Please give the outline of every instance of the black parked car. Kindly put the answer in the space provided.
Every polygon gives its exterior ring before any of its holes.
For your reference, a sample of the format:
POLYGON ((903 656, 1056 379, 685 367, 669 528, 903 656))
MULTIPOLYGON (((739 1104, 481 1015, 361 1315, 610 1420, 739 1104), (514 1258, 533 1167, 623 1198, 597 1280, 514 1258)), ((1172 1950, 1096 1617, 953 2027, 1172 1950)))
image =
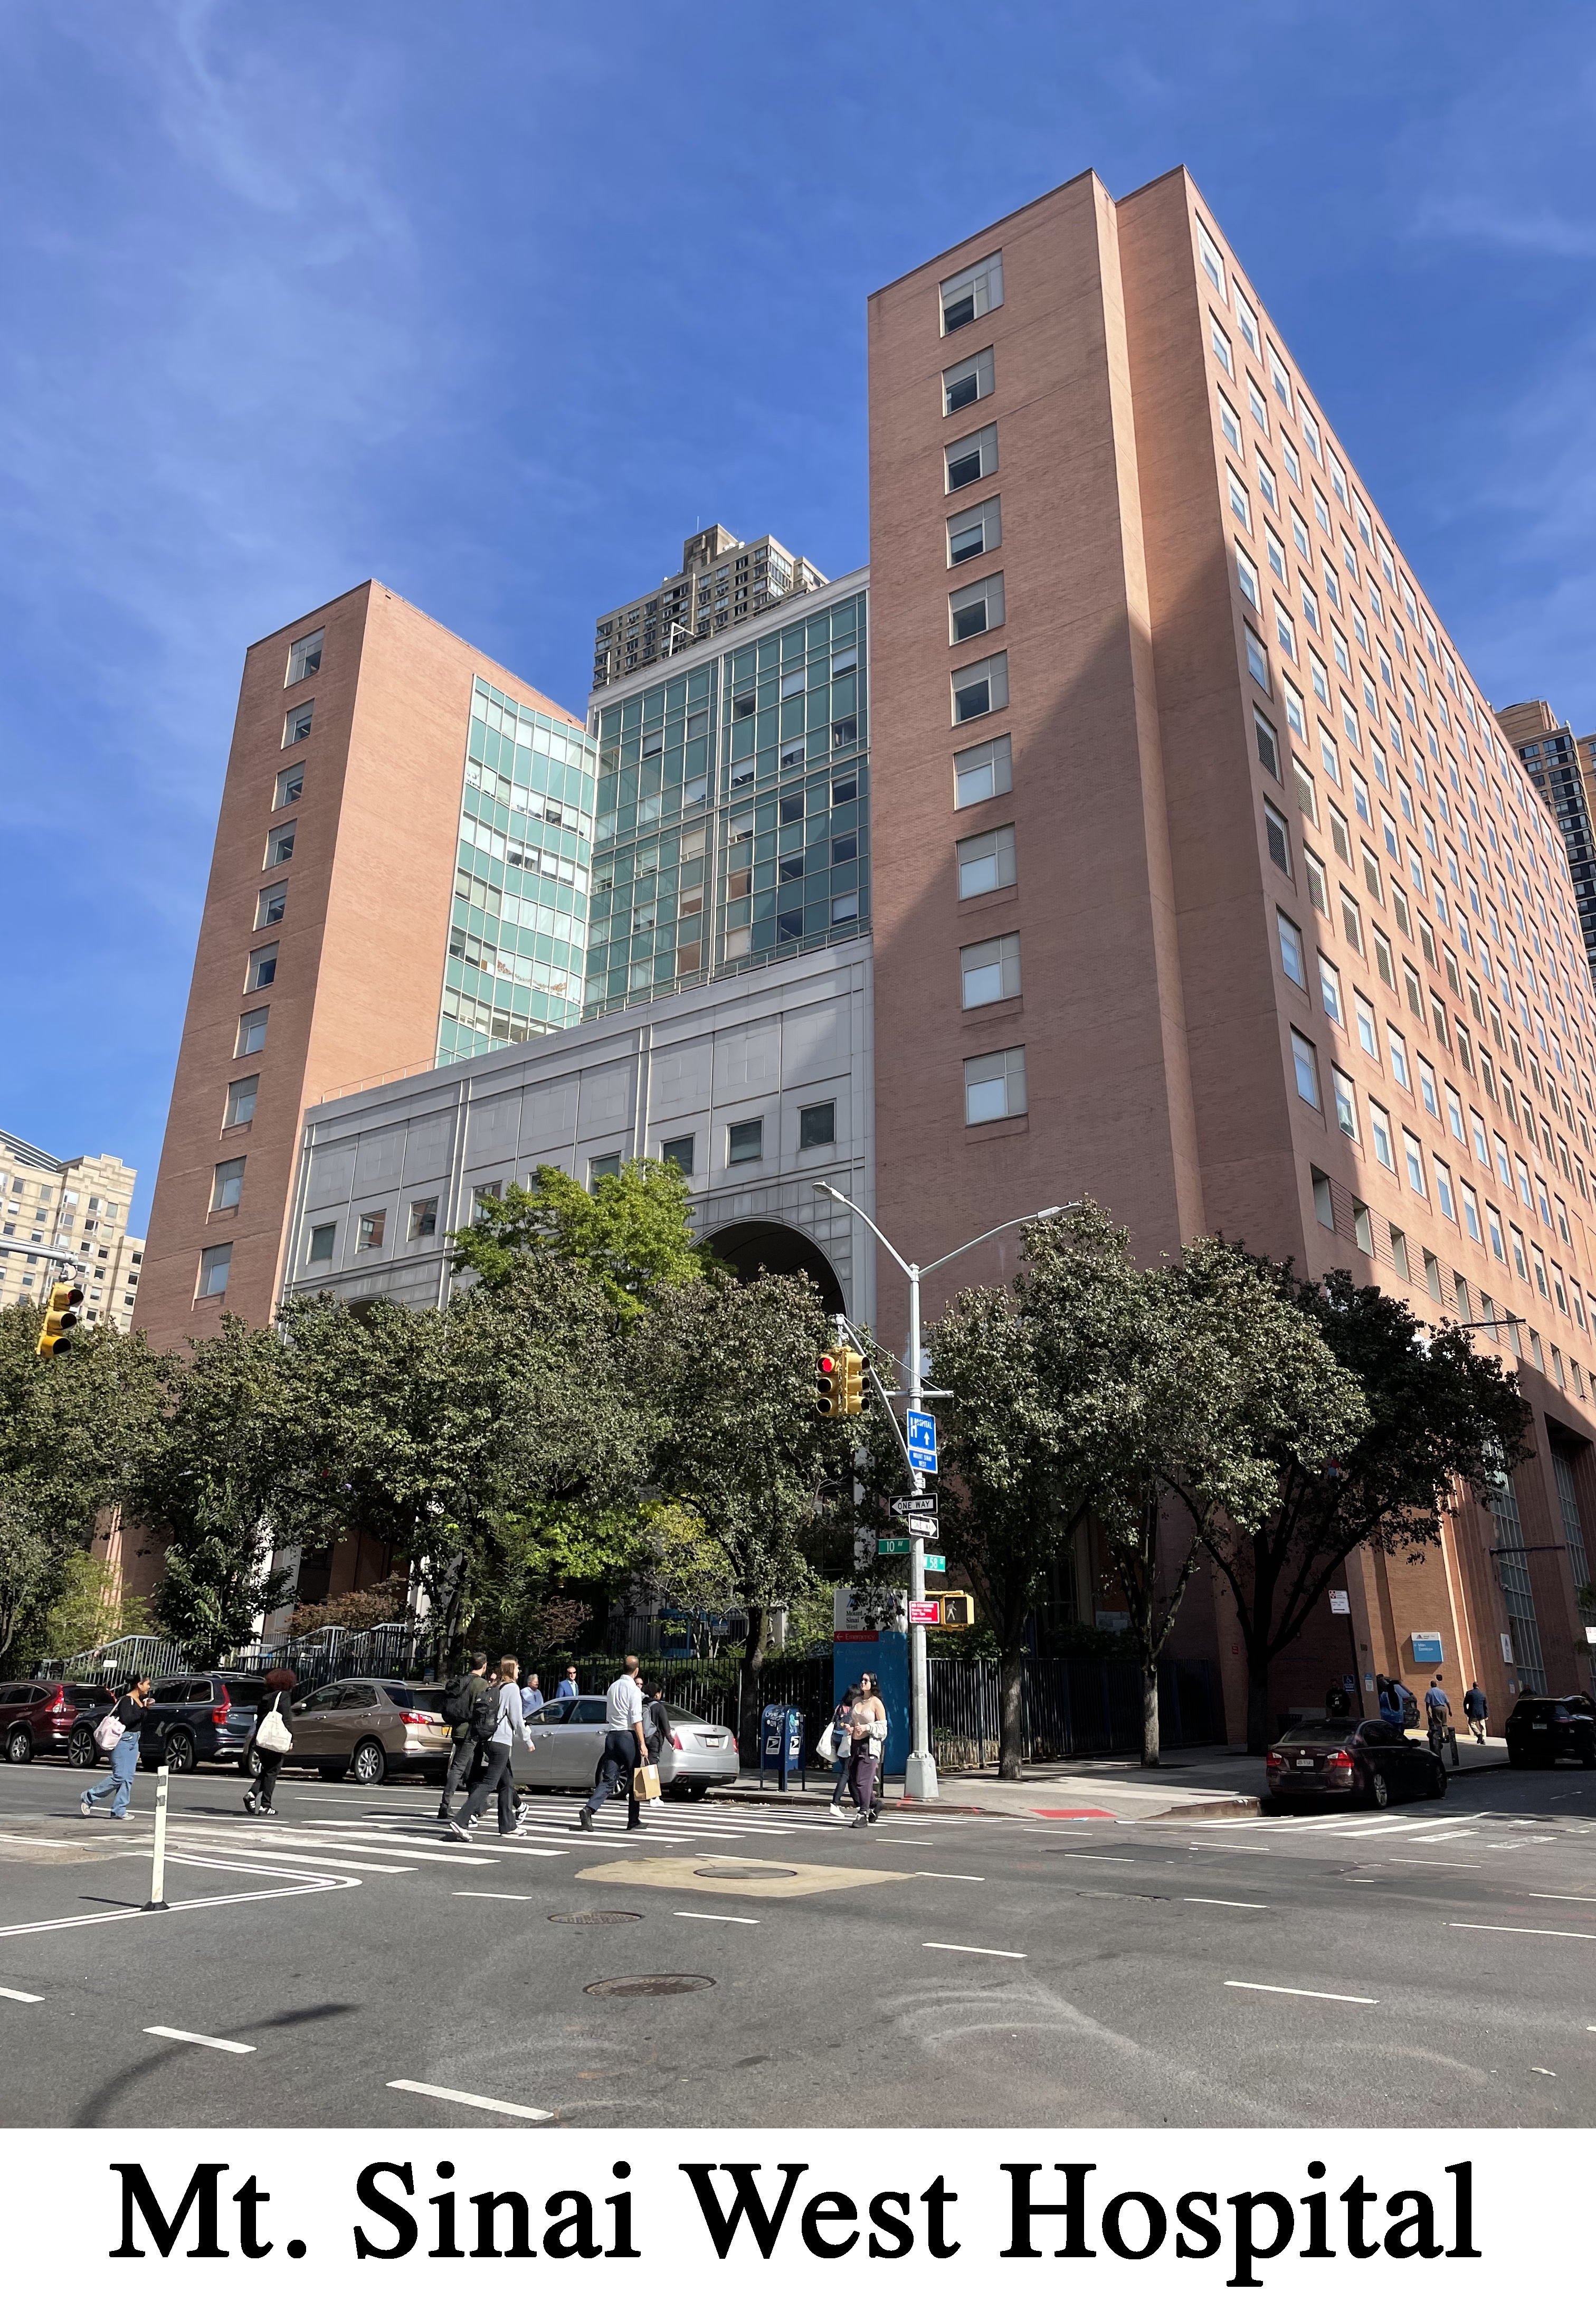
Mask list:
POLYGON ((1519 1699, 1509 1715, 1505 1730, 1510 1764, 1516 1767, 1543 1766, 1551 1767, 1566 1758, 1585 1767, 1596 1767, 1596 1710, 1589 1696, 1576 1694, 1557 1698, 1526 1696, 1519 1699))
POLYGON ((1394 1801, 1410 1797, 1433 1798, 1444 1794, 1449 1780, 1444 1764, 1425 1744, 1408 1739, 1402 1731, 1376 1719, 1354 1723, 1348 1719, 1319 1718, 1297 1723, 1271 1746, 1266 1758, 1269 1787, 1272 1798, 1336 1800, 1383 1809, 1394 1801))
POLYGON ((165 1679, 154 1685, 141 1735, 140 1760, 148 1768, 165 1764, 175 1773, 188 1772, 201 1760, 245 1765, 251 1747, 257 1705, 265 1687, 263 1676, 224 1673, 165 1679))

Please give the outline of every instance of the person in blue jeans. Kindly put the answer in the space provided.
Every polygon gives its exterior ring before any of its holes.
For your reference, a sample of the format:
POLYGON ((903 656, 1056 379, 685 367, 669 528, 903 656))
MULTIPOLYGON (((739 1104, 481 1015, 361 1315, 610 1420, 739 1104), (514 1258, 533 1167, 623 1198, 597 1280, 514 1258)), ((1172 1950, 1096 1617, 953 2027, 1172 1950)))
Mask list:
POLYGON ((111 1797, 111 1819, 120 1820, 128 1815, 133 1781, 137 1766, 142 1723, 149 1706, 150 1678, 140 1676, 110 1714, 125 1728, 110 1757, 110 1770, 102 1779, 82 1793, 79 1810, 85 1819, 92 1813, 96 1798, 111 1797))

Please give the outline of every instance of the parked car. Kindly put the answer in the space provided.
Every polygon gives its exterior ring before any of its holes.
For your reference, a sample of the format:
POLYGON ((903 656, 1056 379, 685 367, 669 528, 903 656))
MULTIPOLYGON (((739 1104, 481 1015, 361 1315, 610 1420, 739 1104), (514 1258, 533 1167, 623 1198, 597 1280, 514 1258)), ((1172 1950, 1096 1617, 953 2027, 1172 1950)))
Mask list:
POLYGON ((1447 1790, 1448 1776, 1444 1763, 1424 1743, 1408 1739, 1403 1731, 1381 1721, 1317 1718, 1294 1724, 1267 1751, 1266 1768, 1271 1796, 1293 1800, 1335 1800, 1382 1809, 1404 1797, 1439 1797, 1447 1790))
POLYGON ((141 1729, 140 1760, 147 1768, 166 1766, 175 1773, 189 1773, 198 1762, 244 1763, 249 1751, 257 1705, 264 1688, 263 1676, 229 1672, 163 1679, 152 1687, 151 1705, 141 1729))
MULTIPOLYGON (((602 1696, 551 1703, 528 1720, 528 1732, 534 1745, 531 1753, 518 1744, 515 1751, 514 1772, 517 1786, 535 1790, 568 1790, 585 1793, 592 1788, 604 1745, 606 1706, 602 1696)), ((666 1704, 672 1732, 659 1759, 662 1796, 700 1800, 713 1785, 735 1781, 739 1769, 736 1739, 729 1729, 666 1704)))
POLYGON ((338 1781, 349 1774, 364 1785, 377 1785, 395 1772, 417 1772, 441 1782, 447 1770, 452 1735, 438 1706, 440 1693, 386 1679, 351 1679, 326 1685, 293 1702, 290 1716, 294 1742, 286 1762, 313 1766, 325 1781, 338 1781))
POLYGON ((98 1755, 92 1738, 93 1725, 115 1702, 113 1693, 100 1686, 45 1679, 0 1687, 0 1751, 10 1764, 27 1764, 37 1752, 65 1753, 74 1766, 93 1764, 98 1755))
POLYGON ((1589 1696, 1576 1694, 1556 1698, 1527 1696, 1519 1699, 1511 1712, 1505 1728, 1509 1763, 1516 1767, 1553 1767, 1565 1758, 1588 1768, 1596 1767, 1596 1708, 1589 1696))

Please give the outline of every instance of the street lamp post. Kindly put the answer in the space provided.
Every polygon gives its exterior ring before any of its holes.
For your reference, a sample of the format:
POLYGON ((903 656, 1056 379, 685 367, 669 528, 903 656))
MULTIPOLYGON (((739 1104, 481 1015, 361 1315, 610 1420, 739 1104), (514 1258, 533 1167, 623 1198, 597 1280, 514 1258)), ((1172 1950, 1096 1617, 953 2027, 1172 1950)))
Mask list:
MULTIPOLYGON (((1052 1206, 999 1224, 924 1265, 905 1260, 863 1209, 828 1182, 817 1181, 817 1190, 856 1213, 906 1275, 909 1297, 908 1368, 906 1377, 906 1405, 910 1415, 920 1412, 923 1404, 920 1289, 922 1278, 995 1236, 1034 1220, 1059 1216, 1067 1206, 1052 1206)), ((906 1795, 913 1801, 934 1802, 938 1794, 938 1776, 930 1742, 926 1641, 924 1626, 911 1617, 909 1634, 911 1750, 906 1766, 906 1795)), ((910 1535, 910 1604, 924 1602, 924 1546, 919 1534, 910 1535)), ((918 1494, 924 1487, 921 1471, 909 1467, 910 1490, 918 1494)))

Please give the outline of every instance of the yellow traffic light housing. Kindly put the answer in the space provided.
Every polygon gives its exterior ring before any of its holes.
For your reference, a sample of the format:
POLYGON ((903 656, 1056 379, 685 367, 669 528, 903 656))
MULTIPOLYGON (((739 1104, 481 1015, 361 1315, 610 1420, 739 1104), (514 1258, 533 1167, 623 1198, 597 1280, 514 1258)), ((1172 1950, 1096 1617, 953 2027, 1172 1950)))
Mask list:
POLYGON ((62 1283, 52 1287, 45 1309, 44 1319, 36 1346, 36 1354, 42 1357, 58 1356, 68 1352, 74 1343, 72 1335, 80 1320, 75 1311, 83 1300, 83 1290, 79 1285, 62 1283))
POLYGON ((816 1381, 818 1411, 822 1417, 840 1417, 843 1406, 844 1381, 841 1354, 837 1351, 828 1350, 820 1353, 817 1359, 816 1381))
POLYGON ((841 1352, 842 1400, 840 1409, 844 1416, 854 1416, 862 1412, 864 1374, 864 1363, 862 1355, 852 1348, 845 1347, 841 1352))
POLYGON ((975 1626, 976 1618, 976 1600, 968 1591, 941 1591, 938 1600, 941 1608, 940 1625, 945 1628, 970 1628, 975 1626))

